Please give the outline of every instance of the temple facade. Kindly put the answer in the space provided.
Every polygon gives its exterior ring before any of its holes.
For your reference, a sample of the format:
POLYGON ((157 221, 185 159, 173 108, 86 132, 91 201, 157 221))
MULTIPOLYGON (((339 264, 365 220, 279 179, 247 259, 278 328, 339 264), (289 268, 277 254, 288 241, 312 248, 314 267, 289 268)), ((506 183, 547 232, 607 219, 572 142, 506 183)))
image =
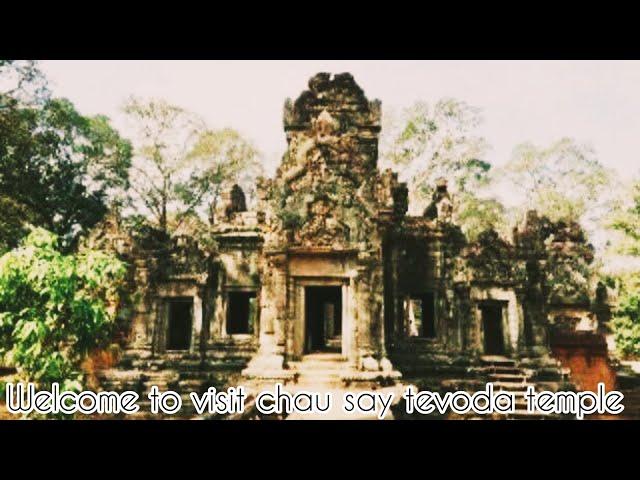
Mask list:
MULTIPOLYGON (((141 371, 171 361, 230 364, 243 379, 295 381, 305 357, 325 352, 341 363, 341 377, 346 381, 389 381, 442 369, 416 368, 420 365, 463 365, 468 373, 486 357, 507 358, 531 366, 557 365, 550 357, 550 340, 555 330, 607 322, 604 301, 593 300, 588 277, 575 274, 593 258, 579 226, 550 222, 531 211, 508 242, 489 230, 470 243, 452 218, 455 200, 443 179, 436 183, 432 202, 421 216, 408 216, 408 188, 393 171, 378 169, 378 143, 380 132, 380 101, 370 101, 350 74, 332 75, 321 73, 309 80, 309 88, 294 101, 287 100, 284 109, 284 127, 288 148, 274 177, 257 181, 257 201, 249 212, 242 189, 237 185, 227 191, 212 213, 208 235, 213 247, 205 249, 189 236, 170 239, 133 238, 112 225, 110 241, 132 266, 131 283, 136 300, 123 315, 123 340, 130 365, 141 371)), ((176 382, 187 381, 178 375, 176 382)))

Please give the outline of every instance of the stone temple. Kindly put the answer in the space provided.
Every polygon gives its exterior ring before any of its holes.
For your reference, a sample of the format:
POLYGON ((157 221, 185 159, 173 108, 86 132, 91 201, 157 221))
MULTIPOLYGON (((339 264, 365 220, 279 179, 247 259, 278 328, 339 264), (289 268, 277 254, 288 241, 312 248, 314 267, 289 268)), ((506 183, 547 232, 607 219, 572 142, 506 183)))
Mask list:
POLYGON ((475 388, 490 380, 513 391, 532 383, 541 388, 558 388, 570 380, 567 367, 551 355, 554 339, 598 334, 608 319, 607 293, 592 295, 585 268, 594 256, 578 224, 553 223, 531 211, 508 242, 489 230, 471 244, 451 218, 455 200, 443 179, 436 184, 432 203, 421 216, 408 216, 408 189, 391 170, 380 171, 377 164, 381 114, 380 101, 368 99, 350 74, 329 75, 321 72, 309 80, 309 88, 294 101, 285 101, 284 126, 288 147, 274 178, 258 180, 255 208, 249 212, 242 188, 233 186, 213 210, 208 234, 214 249, 203 249, 193 238, 181 236, 166 240, 152 234, 134 237, 123 231, 114 215, 91 241, 111 245, 132 265, 130 283, 135 302, 123 311, 122 338, 123 353, 118 365, 101 373, 103 386, 144 390, 152 384, 186 393, 214 386, 281 382, 291 386, 321 384, 367 386, 410 382, 433 389, 475 388))

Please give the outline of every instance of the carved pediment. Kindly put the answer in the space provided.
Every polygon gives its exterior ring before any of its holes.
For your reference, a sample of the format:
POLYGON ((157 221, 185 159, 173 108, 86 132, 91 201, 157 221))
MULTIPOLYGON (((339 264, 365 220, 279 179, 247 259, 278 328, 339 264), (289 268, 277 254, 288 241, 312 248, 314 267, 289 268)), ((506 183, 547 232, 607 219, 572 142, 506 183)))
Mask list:
POLYGON ((303 246, 325 246, 346 247, 350 240, 350 228, 333 215, 336 205, 326 195, 313 201, 308 204, 308 211, 307 220, 298 233, 298 239, 303 246))
POLYGON ((376 242, 376 217, 380 211, 395 211, 399 217, 407 210, 402 189, 394 190, 398 183, 396 177, 385 180, 377 168, 377 148, 380 116, 379 102, 370 102, 350 74, 332 75, 321 73, 309 80, 309 89, 301 94, 295 102, 287 101, 284 121, 288 144, 287 151, 272 183, 268 185, 268 194, 264 195, 269 243, 291 246, 327 246, 354 247, 355 243, 376 242))

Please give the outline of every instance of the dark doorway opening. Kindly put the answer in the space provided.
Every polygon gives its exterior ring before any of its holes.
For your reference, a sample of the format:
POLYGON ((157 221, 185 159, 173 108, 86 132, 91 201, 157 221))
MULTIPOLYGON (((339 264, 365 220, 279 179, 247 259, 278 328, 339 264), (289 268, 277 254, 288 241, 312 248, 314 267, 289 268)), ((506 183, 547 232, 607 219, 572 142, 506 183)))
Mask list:
POLYGON ((342 302, 341 287, 305 287, 305 317, 306 329, 305 352, 324 351, 341 352, 342 318, 342 302))
POLYGON ((486 304, 481 306, 482 317, 484 336, 484 353, 488 355, 502 355, 505 353, 502 317, 503 319, 503 305, 498 303, 486 304))
POLYGON ((254 326, 256 293, 254 292, 228 292, 227 323, 227 334, 254 334, 254 326))
POLYGON ((190 298, 169 300, 168 317, 168 325, 167 350, 188 350, 191 345, 192 328, 193 318, 193 300, 190 298))

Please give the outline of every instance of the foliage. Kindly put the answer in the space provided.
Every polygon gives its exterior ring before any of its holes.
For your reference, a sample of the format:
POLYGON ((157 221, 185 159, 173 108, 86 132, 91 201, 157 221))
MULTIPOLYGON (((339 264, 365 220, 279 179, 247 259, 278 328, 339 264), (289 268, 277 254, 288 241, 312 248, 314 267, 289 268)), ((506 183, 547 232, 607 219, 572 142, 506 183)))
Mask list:
POLYGON ((640 322, 634 322, 631 318, 624 316, 617 316, 612 320, 611 325, 613 331, 617 351, 624 358, 628 357, 633 358, 640 356, 640 322))
POLYGON ((381 142, 381 162, 383 167, 400 167, 402 180, 408 182, 411 213, 420 213, 427 205, 431 198, 438 178, 445 178, 456 197, 453 214, 467 235, 473 238, 488 227, 503 230, 504 208, 499 201, 486 195, 491 179, 490 175, 491 165, 484 158, 489 148, 484 138, 474 133, 482 122, 480 110, 461 101, 453 99, 443 99, 433 105, 423 102, 417 102, 397 115, 393 112, 385 113, 381 142))
POLYGON ((179 107, 170 104, 162 100, 152 100, 146 101, 132 97, 124 106, 124 111, 132 121, 137 130, 137 135, 134 139, 135 151, 131 169, 131 188, 134 193, 134 201, 138 211, 143 210, 151 215, 161 230, 168 231, 168 211, 172 208, 177 209, 175 205, 178 201, 175 191, 177 182, 186 180, 188 176, 188 157, 189 151, 202 128, 202 121, 196 116, 179 107))
POLYGON ((183 109, 161 100, 144 100, 133 98, 124 107, 125 112, 133 122, 137 131, 135 140, 136 150, 131 171, 132 205, 138 213, 149 214, 160 229, 166 232, 178 230, 182 221, 193 213, 202 213, 207 203, 215 204, 220 195, 222 187, 240 181, 242 177, 255 172, 257 164, 257 151, 237 131, 226 129, 216 131, 208 130, 202 119, 183 109), (170 225, 170 218, 174 218, 177 222, 170 225))
POLYGON ((617 253, 624 255, 628 255, 640 257, 640 182, 634 182, 630 192, 624 192, 625 194, 629 193, 631 198, 631 204, 619 206, 612 213, 609 219, 609 227, 623 235, 616 246, 617 253))
MULTIPOLYGON (((30 103, 21 100, 26 85, 39 79, 36 73, 24 73, 25 79, 17 81, 18 86, 0 94, 1 101, 0 116, 0 195, 3 204, 10 207, 10 215, 2 221, 0 248, 5 250, 16 246, 24 230, 25 221, 47 229, 59 235, 65 246, 73 246, 80 235, 102 219, 109 203, 117 198, 126 187, 131 151, 129 143, 121 138, 104 116, 86 117, 77 112, 69 101, 42 96, 30 103)), ((0 76, 6 74, 9 68, 7 63, 0 65, 0 76)))
POLYGON ((301 227, 304 223, 304 217, 299 213, 294 211, 286 210, 282 210, 277 214, 282 222, 283 229, 296 229, 301 227))
POLYGON ((546 287, 549 298, 552 303, 572 303, 588 305, 590 300, 590 281, 592 278, 592 270, 588 262, 577 254, 566 257, 555 255, 551 252, 546 259, 546 287))
POLYGON ((4 60, 0 59, 0 110, 14 107, 20 104, 31 104, 36 103, 48 98, 49 94, 46 79, 38 67, 36 62, 32 60, 4 60))
POLYGON ((479 198, 473 194, 465 193, 457 197, 457 209, 456 220, 460 224, 463 231, 470 241, 475 241, 481 233, 487 230, 494 229, 505 239, 508 234, 507 230, 506 215, 507 211, 502 203, 494 198, 479 198))
MULTIPOLYGON (((640 357, 640 273, 638 269, 640 253, 640 182, 636 180, 632 182, 630 191, 621 190, 626 197, 626 201, 612 209, 608 225, 618 237, 610 236, 612 241, 611 249, 619 258, 624 268, 620 267, 615 278, 616 286, 619 292, 619 299, 618 306, 614 312, 614 318, 611 324, 617 348, 621 355, 628 357, 640 357)), ((608 263, 615 263, 611 257, 608 263)))
POLYGON ((518 191, 523 197, 517 209, 518 218, 522 217, 526 211, 535 208, 540 214, 548 217, 553 221, 561 220, 580 221, 589 210, 594 207, 603 191, 610 181, 610 175, 597 158, 593 150, 587 146, 579 144, 569 138, 563 138, 547 147, 540 147, 530 143, 524 143, 516 147, 509 162, 502 170, 512 189, 518 191))
POLYGON ((23 238, 28 232, 28 224, 37 224, 40 220, 38 213, 19 203, 7 196, 0 196, 0 212, 3 212, 0 216, 0 255, 10 250, 16 246, 19 239, 23 238))
POLYGON ((630 275, 626 278, 618 279, 621 283, 621 295, 619 304, 614 313, 614 318, 611 323, 611 327, 613 331, 617 349, 623 357, 629 357, 638 358, 640 355, 640 274, 636 273, 630 275))
POLYGON ((37 227, 25 239, 18 248, 0 257, 0 354, 5 362, 16 367, 21 380, 35 383, 43 389, 58 381, 65 389, 81 390, 83 378, 79 364, 89 352, 109 339, 120 297, 120 291, 125 275, 125 265, 109 254, 90 250, 67 255, 60 252, 58 236, 37 227))
POLYGON ((220 130, 208 130, 201 132, 188 157, 199 165, 198 171, 192 172, 188 181, 178 186, 177 191, 184 205, 188 207, 185 212, 190 213, 203 204, 210 204, 212 213, 215 211, 223 188, 227 188, 236 183, 244 185, 246 190, 255 183, 256 178, 261 171, 261 164, 258 159, 259 154, 253 145, 233 129, 227 128, 220 130))

